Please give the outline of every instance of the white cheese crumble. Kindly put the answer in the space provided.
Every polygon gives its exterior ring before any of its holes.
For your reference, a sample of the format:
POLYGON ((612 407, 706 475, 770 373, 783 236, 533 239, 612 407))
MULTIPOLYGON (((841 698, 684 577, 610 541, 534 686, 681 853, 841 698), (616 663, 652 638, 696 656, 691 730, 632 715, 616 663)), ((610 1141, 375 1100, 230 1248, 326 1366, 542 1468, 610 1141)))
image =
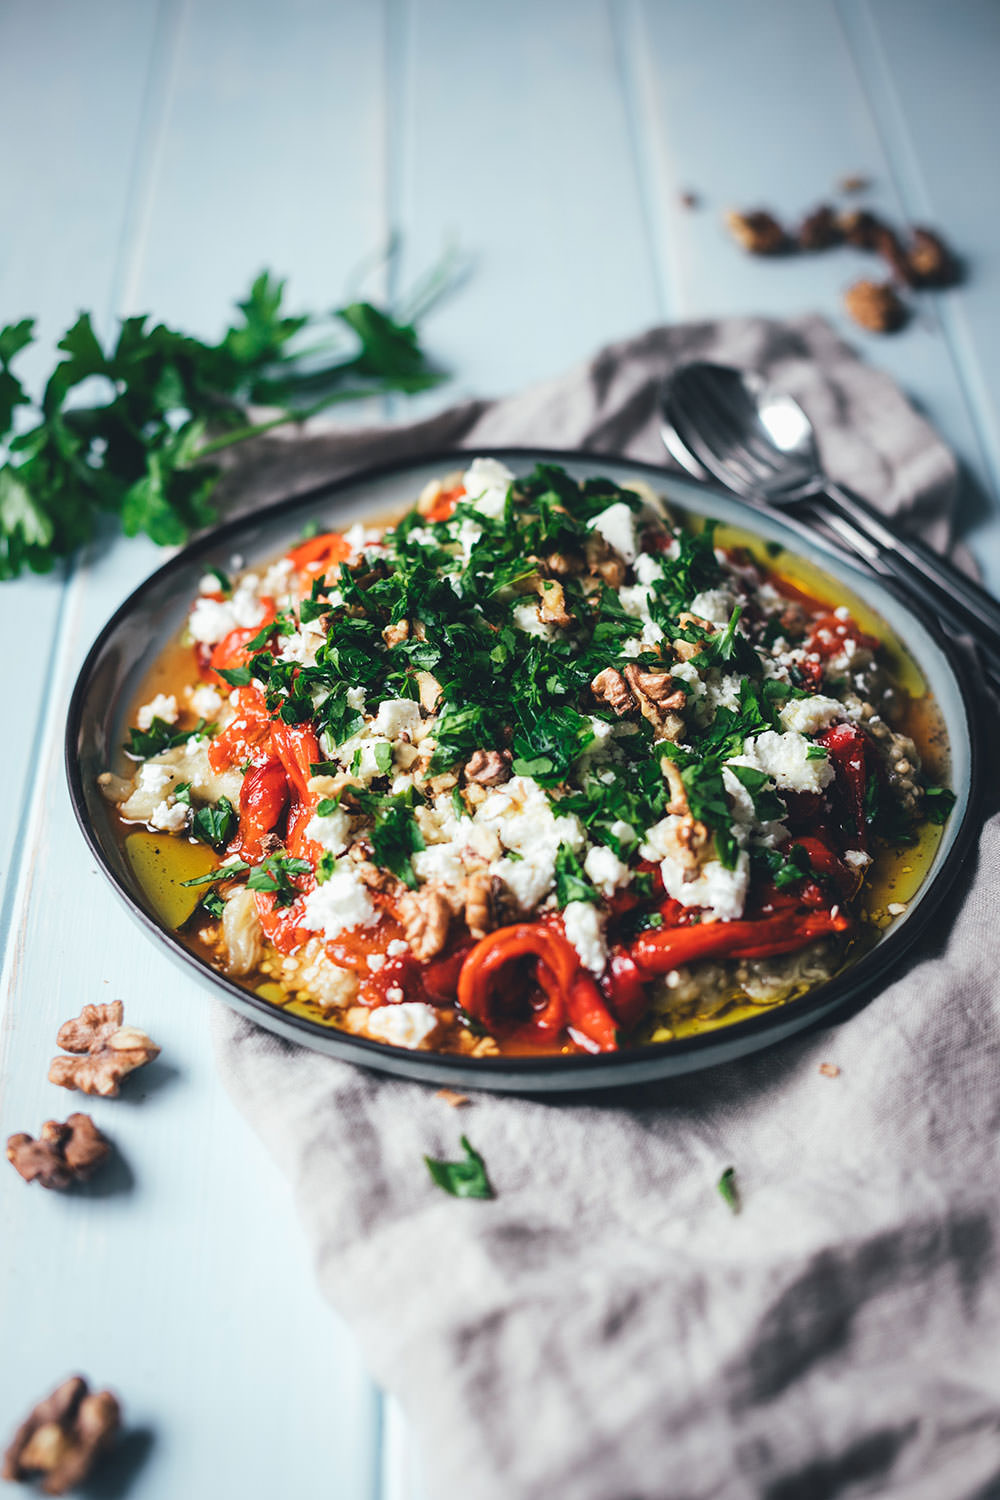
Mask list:
POLYGON ((172 771, 161 764, 147 763, 141 766, 139 773, 138 789, 145 792, 157 793, 169 787, 174 779, 172 771))
POLYGON ((698 593, 690 603, 690 613, 711 623, 722 626, 727 625, 738 602, 732 593, 725 589, 713 589, 698 593))
POLYGON ((773 779, 778 789, 800 792, 818 792, 823 790, 834 777, 834 769, 827 756, 809 759, 810 742, 800 733, 793 731, 782 733, 768 730, 755 737, 750 737, 745 742, 743 755, 730 758, 730 764, 745 765, 763 771, 773 779))
POLYGON ((674 857, 666 857, 661 864, 661 875, 667 894, 685 907, 699 907, 705 910, 710 920, 723 921, 736 920, 742 915, 749 883, 749 857, 745 850, 739 852, 735 869, 727 869, 717 860, 708 860, 694 879, 686 881, 682 867, 674 857))
POLYGON ((526 633, 547 639, 553 639, 558 633, 555 626, 550 623, 541 621, 537 601, 533 598, 516 604, 513 609, 513 623, 520 629, 526 633))
POLYGON ((632 878, 632 873, 624 862, 608 847, 595 845, 588 852, 584 860, 584 870, 586 875, 604 896, 610 898, 618 888, 628 885, 632 878))
POLYGON ((306 896, 300 925, 309 930, 322 932, 324 939, 328 942, 346 929, 373 924, 379 916, 366 888, 353 870, 336 870, 325 883, 318 886, 306 896))
POLYGON ((659 558, 649 553, 640 553, 634 561, 634 573, 639 584, 647 586, 662 578, 664 574, 662 562, 659 558))
POLYGON ((189 616, 188 628, 193 640, 206 644, 217 644, 234 628, 247 628, 260 625, 265 610, 258 597, 259 580, 255 574, 246 574, 231 599, 222 601, 202 596, 198 598, 189 616))
POLYGON ((463 484, 468 499, 476 510, 491 519, 497 519, 503 514, 508 490, 515 476, 502 462, 488 458, 476 458, 463 476, 463 484))
POLYGON ((391 939, 387 945, 386 952, 389 958, 392 958, 401 956, 409 951, 408 943, 401 939, 391 939))
POLYGON ((598 909, 589 901, 568 903, 563 912, 564 929, 566 937, 578 954, 582 965, 596 974, 602 973, 607 962, 608 952, 604 936, 603 921, 598 909))
POLYGON ((789 700, 780 710, 779 717, 784 729, 807 735, 816 734, 830 726, 834 722, 846 717, 843 705, 836 699, 818 694, 807 698, 789 700))
POLYGON ((438 1013, 431 1006, 421 1002, 405 1002, 378 1007, 370 1012, 367 1022, 368 1034, 376 1039, 397 1046, 416 1050, 432 1036, 439 1023, 438 1013))
POLYGON ((411 699, 386 699, 381 702, 371 728, 372 733, 383 735, 392 740, 398 739, 403 734, 413 735, 414 731, 418 730, 422 722, 419 705, 411 699))
POLYGON ((589 524, 589 528, 599 533, 608 545, 629 565, 636 561, 639 548, 634 513, 625 502, 615 502, 592 520, 589 524))
POLYGON ((192 710, 201 718, 209 720, 219 713, 223 705, 223 699, 220 693, 209 684, 200 684, 189 691, 189 699, 192 710))
POLYGON ((356 712, 364 712, 366 693, 362 686, 348 688, 346 694, 346 700, 349 707, 356 712))
POLYGON ((305 837, 319 843, 325 851, 337 857, 346 850, 350 835, 350 815, 339 805, 333 812, 323 815, 315 814, 305 828, 305 837))
POLYGON ((154 719, 159 719, 168 724, 174 724, 177 720, 179 713, 176 697, 172 695, 157 694, 150 702, 141 706, 137 714, 137 723, 140 730, 145 731, 149 730, 154 719))
POLYGON ((844 850, 843 858, 846 863, 853 868, 860 870, 866 869, 872 862, 872 856, 865 851, 854 849, 844 850))
POLYGON ((556 817, 543 790, 529 778, 515 777, 504 786, 494 789, 477 811, 475 822, 495 829, 504 847, 519 854, 521 858, 516 861, 503 857, 490 866, 490 873, 499 876, 526 910, 538 904, 553 886, 556 855, 561 844, 565 843, 577 852, 585 842, 582 828, 576 815, 556 817))
POLYGON ((179 833, 186 825, 189 809, 185 804, 164 800, 156 805, 148 819, 150 826, 159 830, 170 833, 179 833))

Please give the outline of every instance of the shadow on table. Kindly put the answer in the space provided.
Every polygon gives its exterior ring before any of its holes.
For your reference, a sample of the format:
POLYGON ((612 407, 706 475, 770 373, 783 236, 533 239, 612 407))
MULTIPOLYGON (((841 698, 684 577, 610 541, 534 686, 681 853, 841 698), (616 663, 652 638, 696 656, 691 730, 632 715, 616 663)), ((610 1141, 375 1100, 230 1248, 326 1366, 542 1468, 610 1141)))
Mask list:
POLYGON ((96 1471, 76 1492, 90 1500, 121 1500, 132 1488, 140 1471, 146 1463, 155 1443, 155 1432, 149 1427, 135 1427, 124 1431, 112 1449, 96 1471))

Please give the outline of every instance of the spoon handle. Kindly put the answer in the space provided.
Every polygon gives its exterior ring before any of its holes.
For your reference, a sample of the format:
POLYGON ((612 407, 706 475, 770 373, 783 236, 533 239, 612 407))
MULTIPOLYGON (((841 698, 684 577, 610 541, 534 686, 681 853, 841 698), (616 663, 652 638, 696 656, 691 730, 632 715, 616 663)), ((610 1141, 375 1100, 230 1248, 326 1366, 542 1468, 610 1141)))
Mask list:
POLYGON ((879 549, 880 559, 900 581, 924 594, 932 607, 956 628, 969 633, 992 659, 994 667, 1000 667, 1000 602, 946 559, 918 540, 899 536, 863 499, 827 480, 823 488, 823 497, 849 522, 868 537, 879 549))

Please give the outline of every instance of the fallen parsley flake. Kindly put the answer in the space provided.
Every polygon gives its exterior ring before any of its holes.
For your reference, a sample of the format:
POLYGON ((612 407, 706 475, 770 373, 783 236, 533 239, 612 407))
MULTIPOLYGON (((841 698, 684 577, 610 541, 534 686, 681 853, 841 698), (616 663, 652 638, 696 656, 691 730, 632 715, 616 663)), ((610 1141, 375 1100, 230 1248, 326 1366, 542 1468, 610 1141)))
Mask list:
POLYGON ((459 1139, 466 1159, 457 1161, 439 1160, 426 1155, 424 1159, 433 1182, 450 1195, 461 1198, 491 1199, 495 1196, 487 1175, 485 1163, 482 1157, 471 1145, 464 1135, 459 1139))

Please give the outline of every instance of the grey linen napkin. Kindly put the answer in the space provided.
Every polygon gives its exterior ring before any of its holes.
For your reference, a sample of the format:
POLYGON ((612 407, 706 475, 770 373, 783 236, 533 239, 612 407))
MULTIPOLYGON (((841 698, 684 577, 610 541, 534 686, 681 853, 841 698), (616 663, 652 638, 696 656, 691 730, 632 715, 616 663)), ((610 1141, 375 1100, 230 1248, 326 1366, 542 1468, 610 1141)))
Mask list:
MULTIPOLYGON (((982 1500, 1000 1493, 1000 1306, 996 1135, 1000 1111, 1000 988, 997 977, 999 819, 984 829, 978 863, 905 972, 841 1025, 701 1075, 615 1097, 548 1102, 481 1095, 454 1111, 429 1087, 383 1078, 284 1043, 218 1008, 221 1067, 237 1101, 293 1179, 324 1292, 354 1327, 375 1377, 402 1399, 425 1457, 430 1500, 818 1500, 879 1494, 918 1500, 982 1500), (420 1155, 455 1157, 463 1130, 485 1157, 498 1196, 491 1202, 453 1200, 431 1186, 420 1155), (744 1209, 734 1217, 714 1189, 722 1168, 736 1166, 744 1209)), ((321 434, 266 446, 229 487, 248 506, 368 462, 454 443, 477 449, 512 443, 580 447, 660 461, 654 391, 673 362, 700 355, 766 370, 800 398, 818 427, 825 462, 836 477, 945 544, 955 489, 954 460, 887 378, 861 363, 820 319, 777 323, 747 319, 664 328, 609 348, 563 378, 499 402, 466 404, 416 427, 321 434)))

